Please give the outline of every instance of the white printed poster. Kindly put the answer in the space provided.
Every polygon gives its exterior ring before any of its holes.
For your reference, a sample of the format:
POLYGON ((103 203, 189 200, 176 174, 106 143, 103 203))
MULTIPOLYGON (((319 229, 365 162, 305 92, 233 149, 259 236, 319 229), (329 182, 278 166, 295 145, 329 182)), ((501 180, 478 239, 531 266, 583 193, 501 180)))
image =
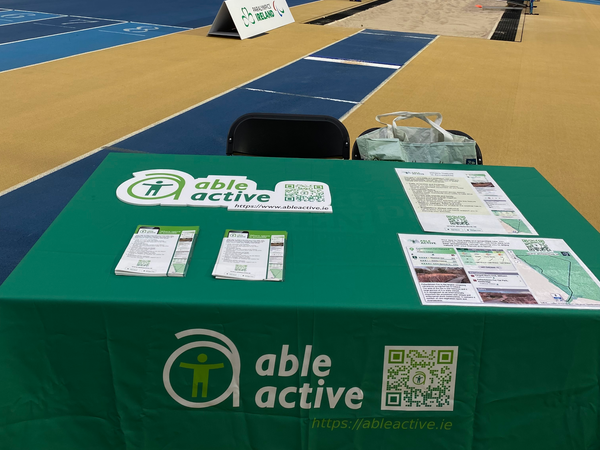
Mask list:
POLYGON ((399 234, 399 239, 407 260, 422 303, 426 305, 497 306, 530 307, 555 307, 587 309, 600 307, 600 282, 563 240, 554 239, 498 237, 466 237, 431 235, 411 235, 399 234))
POLYGON ((425 232, 433 232, 475 234, 534 235, 538 234, 499 186, 497 182, 485 171, 461 171, 410 169, 395 169, 425 232))

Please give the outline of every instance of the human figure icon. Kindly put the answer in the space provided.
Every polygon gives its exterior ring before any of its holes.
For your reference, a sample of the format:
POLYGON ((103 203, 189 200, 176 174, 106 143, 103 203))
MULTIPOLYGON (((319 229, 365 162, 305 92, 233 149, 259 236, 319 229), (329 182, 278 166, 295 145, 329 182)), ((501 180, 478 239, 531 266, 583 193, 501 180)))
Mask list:
POLYGON ((163 180, 159 180, 154 183, 155 184, 149 183, 143 183, 143 185, 145 185, 150 186, 148 190, 145 195, 150 196, 152 192, 152 196, 156 196, 161 188, 164 186, 172 186, 172 184, 163 184, 163 180))
POLYGON ((424 373, 420 371, 413 376, 412 380, 415 385, 422 385, 425 383, 426 379, 426 377, 424 373))
POLYGON ((183 368, 193 369, 193 380, 192 397, 196 398, 198 394, 198 385, 202 383, 202 398, 206 398, 207 394, 209 379, 209 371, 213 369, 224 368, 224 363, 214 364, 204 364, 208 360, 207 355, 202 353, 203 354, 198 355, 197 359, 200 364, 180 363, 179 366, 183 368))

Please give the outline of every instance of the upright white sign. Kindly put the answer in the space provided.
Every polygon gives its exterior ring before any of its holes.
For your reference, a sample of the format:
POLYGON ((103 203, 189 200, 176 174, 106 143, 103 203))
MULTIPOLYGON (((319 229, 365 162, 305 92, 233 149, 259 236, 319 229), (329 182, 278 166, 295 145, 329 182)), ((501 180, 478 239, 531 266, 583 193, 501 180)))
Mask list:
POLYGON ((294 19, 285 0, 226 0, 221 7, 209 31, 208 35, 237 37, 244 39, 258 35, 288 24, 294 22, 294 19))

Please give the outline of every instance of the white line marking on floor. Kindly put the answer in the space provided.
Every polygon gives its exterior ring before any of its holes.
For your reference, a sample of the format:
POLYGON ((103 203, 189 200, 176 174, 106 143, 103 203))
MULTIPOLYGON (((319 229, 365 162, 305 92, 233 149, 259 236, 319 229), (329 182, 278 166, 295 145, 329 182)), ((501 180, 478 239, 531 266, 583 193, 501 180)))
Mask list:
POLYGON ((69 16, 59 15, 55 15, 57 16, 43 18, 39 18, 25 21, 4 23, 0 24, 0 26, 18 25, 19 24, 35 22, 45 20, 54 19, 63 17, 67 17, 69 16))
POLYGON ((122 23, 126 23, 129 21, 117 19, 111 19, 94 17, 84 16, 78 16, 72 15, 69 17, 81 18, 86 19, 101 20, 105 20, 114 21, 122 23))
MULTIPOLYGON (((93 30, 97 30, 101 28, 110 26, 119 25, 118 23, 116 24, 108 24, 100 26, 82 29, 70 31, 48 35, 31 38, 15 41, 8 42, 4 43, 0 43, 0 46, 5 45, 20 43, 33 40, 63 36, 69 34, 88 31, 93 30)), ((4 71, 0 71, 0 73, 7 72, 11 70, 16 70, 25 67, 31 67, 29 66, 24 66, 19 68, 11 69, 4 71)), ((64 59, 63 57, 59 59, 64 59)))
MULTIPOLYGON (((122 32, 107 30, 97 30, 101 32, 108 33, 121 34, 129 36, 144 38, 145 37, 144 34, 140 33, 128 32, 122 32)), ((152 31, 157 31, 155 30, 149 30, 152 31)))
POLYGON ((366 96, 355 106, 345 114, 338 120, 342 121, 348 117, 361 106, 379 90, 386 85, 389 80, 395 76, 398 72, 402 70, 428 47, 440 37, 436 36, 431 42, 426 45, 417 53, 413 57, 406 61, 404 65, 394 72, 376 88, 370 93, 366 96))
POLYGON ((146 23, 133 21, 129 21, 129 23, 132 23, 144 25, 150 25, 152 26, 163 27, 178 28, 186 30, 191 30, 195 28, 184 27, 169 25, 163 25, 151 23, 146 23))
POLYGON ((375 33, 366 31, 364 31, 363 34, 373 35, 386 36, 411 38, 416 39, 431 40, 435 39, 435 38, 423 36, 416 36, 408 35, 400 36, 396 34, 375 33))
POLYGON ((14 11, 18 13, 22 13, 21 12, 26 13, 30 13, 47 14, 55 14, 60 15, 62 14, 54 13, 44 12, 40 11, 22 10, 8 9, 8 11, 14 11))
MULTIPOLYGON (((283 65, 268 72, 236 86, 230 89, 200 102, 174 114, 117 139, 82 155, 77 157, 43 173, 22 182, 5 190, 0 193, 0 197, 9 193, 19 188, 38 180, 59 170, 77 162, 98 152, 136 135, 185 113, 197 107, 207 103, 275 72, 303 59, 311 54, 324 50, 329 47, 352 37, 361 32, 363 30, 359 30, 345 38, 325 46, 299 58, 283 65)), ((165 36, 160 36, 147 40, 156 39, 165 36)), ((122 45, 133 45, 131 43, 122 45)), ((18 70, 19 68, 10 70, 18 70)), ((96 51, 103 51, 104 49, 96 51)))
MULTIPOLYGON (((104 48, 87 52, 80 53, 61 58, 54 59, 47 61, 42 62, 24 66, 14 68, 3 71, 0 70, 0 74, 22 69, 50 63, 79 56, 112 49, 128 45, 137 44, 143 41, 134 41, 118 45, 104 48)), ((154 39, 158 39, 167 36, 175 34, 182 33, 189 30, 180 31, 164 35, 157 36, 145 39, 145 41, 149 41, 154 39)), ((71 33, 84 32, 89 30, 88 29, 81 30, 65 33, 61 33, 60 36, 67 34, 71 33)), ((54 36, 58 36, 60 35, 51 35, 42 37, 29 39, 29 40, 46 38, 50 38, 54 36)), ((106 26, 111 26, 116 24, 108 25, 106 26)), ((15 41, 18 42, 24 42, 22 41, 15 41)), ((0 44, 1 46, 6 44, 0 44)), ((101 31, 99 30, 96 28, 97 31, 101 31)))
POLYGON ((306 95, 289 93, 269 90, 260 89, 254 88, 244 87, 245 90, 261 92, 268 93, 283 95, 298 97, 325 100, 345 103, 356 104, 359 102, 346 100, 331 98, 315 96, 306 95))
POLYGON ((402 66, 398 65, 395 65, 379 63, 370 62, 357 60, 343 59, 330 58, 320 57, 314 57, 310 56, 303 59, 307 60, 338 63, 342 64, 357 65, 372 67, 380 68, 384 68, 396 70, 402 66))

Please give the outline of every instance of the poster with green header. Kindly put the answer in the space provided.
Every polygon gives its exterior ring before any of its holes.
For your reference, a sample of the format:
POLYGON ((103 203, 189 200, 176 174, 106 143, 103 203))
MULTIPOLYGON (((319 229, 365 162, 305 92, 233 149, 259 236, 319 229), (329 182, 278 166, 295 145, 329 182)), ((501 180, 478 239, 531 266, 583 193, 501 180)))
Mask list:
POLYGON ((528 307, 551 307, 589 309, 600 307, 600 282, 564 241, 559 239, 539 239, 492 237, 461 237, 434 235, 411 235, 399 234, 399 239, 411 269, 411 273, 423 305, 499 306, 528 307))
POLYGON ((281 231, 233 230, 228 229, 225 233, 217 260, 212 275, 219 279, 236 279, 260 281, 283 281, 285 249, 287 238, 287 232, 281 231))
POLYGON ((115 270, 115 275, 138 276, 158 276, 181 277, 185 276, 199 229, 197 226, 165 226, 141 225, 137 228, 115 270))

